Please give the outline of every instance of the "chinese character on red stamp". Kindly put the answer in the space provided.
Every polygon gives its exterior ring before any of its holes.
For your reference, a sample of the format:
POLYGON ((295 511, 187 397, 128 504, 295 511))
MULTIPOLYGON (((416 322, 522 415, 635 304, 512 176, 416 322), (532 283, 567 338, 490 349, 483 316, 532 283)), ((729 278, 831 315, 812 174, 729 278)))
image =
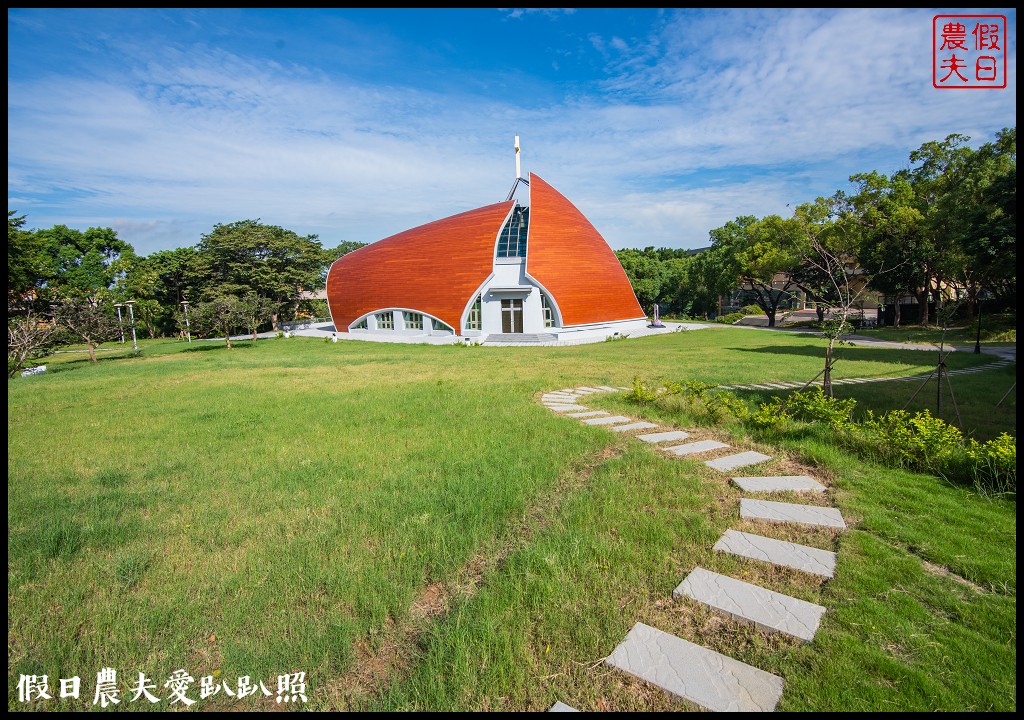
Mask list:
POLYGON ((933 19, 933 86, 940 89, 961 88, 974 89, 983 88, 996 89, 1007 87, 1006 69, 1007 65, 1007 21, 1004 15, 936 15, 933 19))

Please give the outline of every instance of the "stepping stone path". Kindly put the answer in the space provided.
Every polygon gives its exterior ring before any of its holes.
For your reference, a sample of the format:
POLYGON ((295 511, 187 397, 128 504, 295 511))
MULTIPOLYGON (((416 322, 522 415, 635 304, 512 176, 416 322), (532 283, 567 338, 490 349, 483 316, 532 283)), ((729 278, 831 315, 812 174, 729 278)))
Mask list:
MULTIPOLYGON (((708 710, 733 711, 774 711, 784 689, 782 678, 647 625, 637 622, 605 662, 609 665, 655 685, 666 692, 708 710)), ((753 624, 769 632, 779 632, 810 643, 827 608, 698 567, 693 569, 674 591, 673 596, 699 602, 733 618, 753 624)), ((727 529, 713 550, 760 562, 767 562, 825 579, 833 577, 837 560, 833 552, 744 532, 727 529)), ((740 498, 740 519, 844 529, 846 525, 839 510, 828 507, 740 498)), ((632 388, 601 385, 544 393, 541 401, 552 410, 594 426, 604 426, 616 432, 655 429, 658 425, 602 411, 579 411, 578 399, 595 393, 628 391, 632 388)), ((798 492, 824 492, 826 487, 810 476, 801 475, 730 477, 730 481, 747 493, 798 492)), ((661 445, 690 438, 688 431, 669 429, 631 436, 680 457, 730 448, 727 444, 709 438, 672 446, 661 445)), ((703 463, 722 473, 772 460, 771 456, 755 451, 724 453, 703 463)), ((785 389, 803 387, 802 383, 720 386, 729 389, 785 389)), ((550 711, 577 711, 557 701, 550 711)), ((889 380, 876 377, 863 382, 889 380)))
POLYGON ((683 581, 674 591, 674 597, 687 596, 717 609, 739 620, 749 621, 764 629, 781 632, 806 641, 812 640, 825 611, 824 607, 697 567, 683 581))
POLYGON ((560 701, 558 701, 550 708, 549 712, 579 712, 577 709, 565 704, 560 701))
POLYGON ((724 472, 738 468, 771 460, 771 456, 765 455, 760 452, 749 451, 706 461, 705 464, 714 469, 724 472))
POLYGON ((622 642, 606 660, 609 665, 658 686, 670 693, 711 711, 773 711, 781 697, 784 683, 781 678, 642 623, 636 623, 622 642))
POLYGON ((582 420, 583 423, 590 425, 609 425, 623 423, 630 423, 631 419, 624 416, 609 416, 605 417, 595 417, 582 420))
POLYGON ((587 408, 577 404, 547 404, 546 406, 550 409, 556 412, 583 411, 587 410, 587 408))
POLYGON ((836 563, 836 556, 834 552, 809 547, 730 529, 725 531, 722 537, 714 546, 714 550, 788 567, 829 578, 833 577, 836 563))
POLYGON ((655 433, 635 436, 641 440, 650 443, 655 443, 679 440, 685 439, 689 437, 689 433, 682 431, 669 431, 667 432, 655 433))
POLYGON ((796 523, 801 524, 845 529, 845 522, 837 509, 824 507, 749 499, 741 499, 740 512, 741 518, 774 522, 796 523))
POLYGON ((712 440, 702 440, 681 445, 662 448, 666 451, 678 455, 685 455, 705 452, 711 450, 729 447, 727 444, 712 440))
POLYGON ((616 432, 623 432, 657 427, 657 424, 646 422, 635 422, 625 425, 621 425, 613 426, 611 429, 616 432))
POLYGON ((801 492, 806 491, 821 492, 825 491, 826 487, 808 476, 767 476, 763 477, 731 477, 733 483, 746 492, 779 492, 786 491, 801 492))

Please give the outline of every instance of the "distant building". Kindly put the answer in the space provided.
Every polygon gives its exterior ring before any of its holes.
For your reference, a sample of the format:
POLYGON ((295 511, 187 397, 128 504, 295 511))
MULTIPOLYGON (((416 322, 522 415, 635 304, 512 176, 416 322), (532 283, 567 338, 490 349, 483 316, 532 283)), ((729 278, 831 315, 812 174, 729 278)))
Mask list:
POLYGON ((529 186, 530 200, 527 206, 512 198, 516 185, 508 200, 451 216, 394 235, 346 254, 331 265, 325 287, 334 326, 340 332, 416 336, 449 335, 482 340, 501 335, 566 339, 598 334, 612 335, 645 326, 647 319, 618 260, 602 236, 570 201, 532 172, 528 181, 517 178, 529 186))

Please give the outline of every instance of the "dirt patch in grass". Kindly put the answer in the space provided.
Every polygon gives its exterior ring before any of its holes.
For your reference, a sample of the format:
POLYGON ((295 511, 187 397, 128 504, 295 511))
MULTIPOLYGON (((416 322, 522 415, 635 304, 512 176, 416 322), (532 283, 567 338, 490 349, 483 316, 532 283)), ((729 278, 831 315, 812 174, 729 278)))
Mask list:
POLYGON ((936 565, 922 559, 921 561, 923 566, 926 571, 933 575, 948 578, 959 584, 960 584, 978 594, 985 594, 985 589, 944 567, 936 565))
POLYGON ((486 580, 487 575, 499 570, 512 551, 527 545, 547 527, 563 502, 586 484, 594 470, 622 453, 619 447, 612 445, 587 458, 580 466, 569 469, 555 485, 536 499, 526 511, 493 546, 485 547, 471 557, 448 582, 435 581, 423 588, 410 606, 406 618, 399 620, 389 619, 374 644, 365 639, 356 644, 350 670, 327 685, 326 694, 330 708, 349 711, 360 709, 394 682, 400 682, 411 670, 418 652, 420 639, 432 623, 443 617, 455 603, 472 597, 486 580))

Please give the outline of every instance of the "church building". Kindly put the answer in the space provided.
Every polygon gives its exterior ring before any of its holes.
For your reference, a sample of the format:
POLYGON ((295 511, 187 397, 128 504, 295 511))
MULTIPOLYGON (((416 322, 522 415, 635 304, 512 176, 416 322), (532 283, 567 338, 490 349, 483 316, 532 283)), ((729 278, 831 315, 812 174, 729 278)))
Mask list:
POLYGON ((544 341, 629 334, 632 329, 646 326, 646 317, 616 256, 599 232, 571 202, 536 174, 520 177, 518 136, 516 140, 517 179, 506 200, 425 224, 369 244, 336 260, 329 270, 326 287, 333 323, 339 333, 399 335, 406 339, 446 336, 478 341, 544 341), (529 187, 529 204, 513 199, 520 182, 529 187))

